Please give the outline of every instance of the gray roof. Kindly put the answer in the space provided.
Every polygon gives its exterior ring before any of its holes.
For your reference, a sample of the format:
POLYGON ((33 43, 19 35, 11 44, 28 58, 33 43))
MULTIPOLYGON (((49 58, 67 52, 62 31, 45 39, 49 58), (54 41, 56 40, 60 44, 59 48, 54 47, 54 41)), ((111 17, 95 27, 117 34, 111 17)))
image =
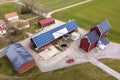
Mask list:
POLYGON ((102 34, 103 34, 110 29, 111 26, 110 25, 108 21, 109 20, 105 20, 103 21, 97 25, 97 26, 102 34))
POLYGON ((108 41, 104 36, 100 41, 102 42, 102 44, 106 45, 110 43, 109 39, 108 41))
POLYGON ((17 44, 13 44, 4 49, 5 52, 8 58, 12 64, 16 71, 25 63, 31 61, 35 59, 30 55, 30 53, 19 43, 15 43, 17 44))
POLYGON ((91 31, 93 32, 89 32, 89 33, 85 35, 89 41, 90 44, 92 44, 99 40, 99 36, 97 32, 95 31, 91 31))

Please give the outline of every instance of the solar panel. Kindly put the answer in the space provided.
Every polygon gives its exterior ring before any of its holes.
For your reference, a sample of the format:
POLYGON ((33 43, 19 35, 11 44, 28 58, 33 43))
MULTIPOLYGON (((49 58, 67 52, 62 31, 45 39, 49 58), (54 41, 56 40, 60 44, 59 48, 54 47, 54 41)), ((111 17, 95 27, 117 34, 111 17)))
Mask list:
MULTIPOLYGON (((53 35, 53 33, 64 28, 66 28, 68 31, 69 32, 73 30, 77 29, 78 26, 74 20, 73 20, 69 22, 67 22, 67 23, 60 26, 51 30, 44 33, 36 36, 32 38, 37 47, 38 48, 39 48, 44 45, 54 40, 55 39, 53 35)), ((61 37, 61 36, 60 35, 60 37, 61 37)))

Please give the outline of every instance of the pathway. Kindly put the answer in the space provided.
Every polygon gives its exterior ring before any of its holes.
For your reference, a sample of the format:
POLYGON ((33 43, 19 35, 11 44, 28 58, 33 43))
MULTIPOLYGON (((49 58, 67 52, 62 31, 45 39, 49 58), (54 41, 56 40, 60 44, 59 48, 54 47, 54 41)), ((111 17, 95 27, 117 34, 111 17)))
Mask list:
POLYGON ((107 66, 101 62, 95 59, 90 59, 89 62, 90 62, 94 65, 100 68, 104 71, 116 78, 118 80, 120 80, 120 74, 114 70, 107 66))

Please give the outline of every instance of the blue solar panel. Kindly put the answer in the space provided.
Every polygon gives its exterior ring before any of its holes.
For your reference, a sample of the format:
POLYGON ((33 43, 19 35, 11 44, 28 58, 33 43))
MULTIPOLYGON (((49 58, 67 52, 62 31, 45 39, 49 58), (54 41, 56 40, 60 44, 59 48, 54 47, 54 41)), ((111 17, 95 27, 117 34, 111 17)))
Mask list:
POLYGON ((44 45, 54 40, 55 39, 52 33, 53 33, 64 28, 66 28, 68 31, 69 32, 73 30, 77 29, 78 26, 74 20, 73 21, 67 22, 67 23, 60 26, 49 31, 39 35, 32 38, 35 43, 37 47, 38 48, 39 48, 44 45))
POLYGON ((89 33, 84 36, 88 36, 87 37, 91 44, 92 44, 99 40, 99 36, 97 32, 95 31, 93 31, 89 33))
POLYGON ((108 41, 104 36, 100 41, 102 42, 102 44, 106 45, 110 43, 109 39, 108 41))
POLYGON ((21 44, 17 43, 15 44, 13 44, 9 46, 4 50, 8 58, 14 67, 16 71, 17 70, 25 63, 33 60, 35 59, 29 54, 31 53, 28 53, 28 52, 21 44))
POLYGON ((109 20, 105 20, 103 21, 97 25, 97 26, 102 34, 103 34, 110 29, 110 25, 108 21, 109 20))

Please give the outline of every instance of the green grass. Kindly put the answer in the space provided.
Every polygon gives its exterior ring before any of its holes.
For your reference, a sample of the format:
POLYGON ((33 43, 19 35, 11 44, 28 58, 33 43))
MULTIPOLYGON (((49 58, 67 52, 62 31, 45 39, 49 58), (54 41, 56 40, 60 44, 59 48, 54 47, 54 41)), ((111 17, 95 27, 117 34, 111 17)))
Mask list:
POLYGON ((97 23, 105 19, 108 19, 110 23, 112 28, 111 29, 109 32, 108 37, 109 39, 113 41, 118 42, 120 43, 120 36, 119 38, 120 30, 120 25, 119 27, 120 23, 119 25, 120 21, 120 8, 119 10, 120 4, 119 6, 120 0, 94 0, 92 1, 78 6, 62 11, 58 12, 53 14, 52 16, 60 20, 64 21, 68 21, 70 19, 75 19, 80 27, 85 29, 87 30, 92 26, 93 26, 97 23))
POLYGON ((79 65, 75 65, 70 67, 65 68, 56 70, 55 71, 51 71, 43 73, 40 72, 37 67, 34 67, 28 71, 21 75, 18 75, 16 71, 14 70, 12 66, 8 60, 6 56, 2 58, 0 58, 0 74, 2 74, 6 76, 11 76, 11 78, 5 78, 3 79, 3 78, 0 80, 115 80, 113 77, 104 72, 100 69, 96 67, 89 63, 84 63, 79 65), (15 79, 14 78, 14 77, 18 77, 15 79))
POLYGON ((5 4, 0 4, 0 17, 4 17, 4 13, 5 14, 12 12, 17 11, 17 8, 15 3, 9 3, 5 4))
POLYGON ((102 62, 116 71, 118 71, 120 74, 120 59, 111 59, 113 58, 109 59, 107 58, 105 59, 101 59, 100 61, 102 62))

